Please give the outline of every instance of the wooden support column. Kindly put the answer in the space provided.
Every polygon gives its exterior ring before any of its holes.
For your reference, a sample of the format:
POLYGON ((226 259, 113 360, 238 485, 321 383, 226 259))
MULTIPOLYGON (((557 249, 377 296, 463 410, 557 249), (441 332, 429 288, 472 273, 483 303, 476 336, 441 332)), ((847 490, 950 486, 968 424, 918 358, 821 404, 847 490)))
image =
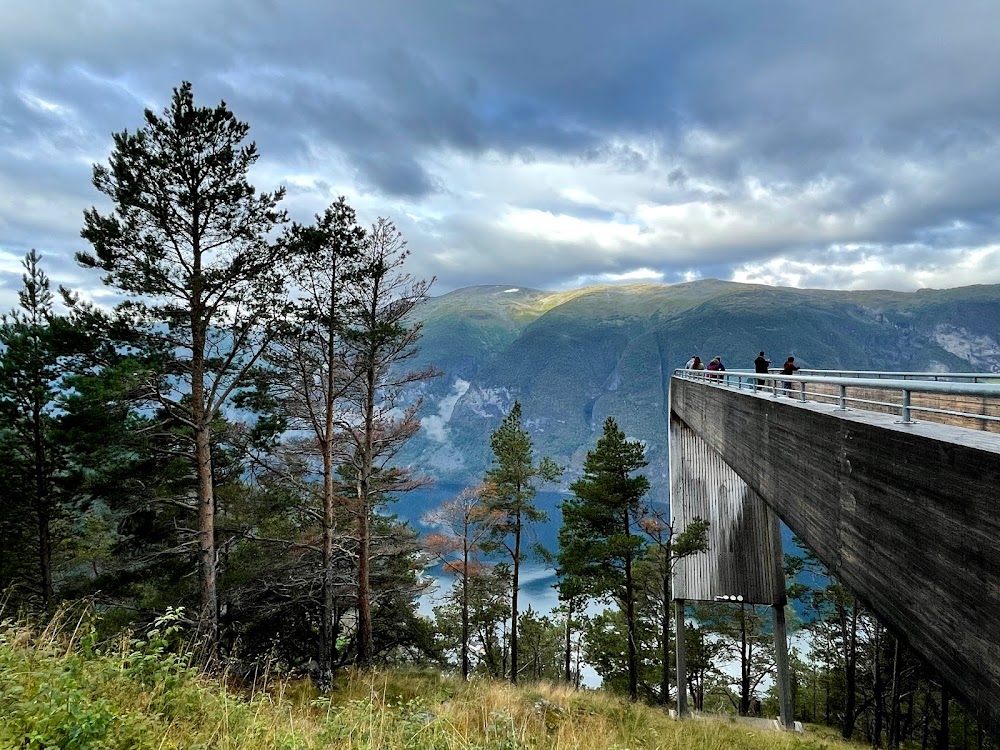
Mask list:
POLYGON ((791 690, 784 606, 780 604, 772 605, 773 615, 775 658, 777 677, 777 687, 781 725, 787 729, 792 729, 794 725, 794 710, 791 690))
POLYGON ((783 552, 780 530, 780 522, 774 511, 768 508, 766 512, 770 528, 772 563, 775 567, 774 586, 772 601, 774 647, 775 648, 776 683, 779 706, 780 725, 786 729, 794 729, 794 707, 792 699, 787 639, 787 633, 784 609, 787 599, 787 593, 785 589, 783 552))

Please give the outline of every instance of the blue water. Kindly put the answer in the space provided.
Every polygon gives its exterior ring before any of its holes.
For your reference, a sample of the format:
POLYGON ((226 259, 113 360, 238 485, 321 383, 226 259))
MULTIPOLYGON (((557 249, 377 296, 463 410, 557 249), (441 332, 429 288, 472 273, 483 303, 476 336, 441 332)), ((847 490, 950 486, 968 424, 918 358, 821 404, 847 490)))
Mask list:
MULTIPOLYGON (((439 483, 407 493, 386 506, 386 510, 407 521, 422 534, 428 533, 432 530, 419 520, 424 514, 459 494, 466 486, 452 483, 439 483)), ((530 558, 523 563, 521 580, 522 610, 529 606, 545 614, 557 605, 557 596, 553 588, 556 581, 555 571, 539 561, 530 558)), ((547 520, 527 527, 523 543, 531 548, 537 541, 554 555, 558 548, 558 533, 562 520, 559 504, 569 495, 554 491, 540 491, 535 498, 537 507, 548 514, 547 520)), ((794 542, 792 531, 782 524, 781 533, 784 553, 802 556, 803 552, 794 542)), ((802 573, 797 581, 813 586, 825 586, 826 581, 810 573, 802 573)), ((428 572, 439 579, 438 598, 447 591, 449 582, 439 575, 439 570, 435 569, 428 572)), ((794 603, 797 612, 801 618, 807 614, 800 603, 794 603)))
MULTIPOLYGON (((387 505, 386 510, 396 514, 402 519, 410 522, 412 526, 423 533, 429 531, 428 527, 420 522, 420 518, 426 513, 438 507, 444 502, 457 496, 466 487, 460 484, 438 483, 403 494, 398 500, 387 505)), ((538 508, 548 514, 548 520, 526 528, 528 543, 540 542, 553 553, 557 550, 558 532, 562 519, 559 503, 568 496, 563 493, 551 491, 539 491, 534 501, 538 508)))

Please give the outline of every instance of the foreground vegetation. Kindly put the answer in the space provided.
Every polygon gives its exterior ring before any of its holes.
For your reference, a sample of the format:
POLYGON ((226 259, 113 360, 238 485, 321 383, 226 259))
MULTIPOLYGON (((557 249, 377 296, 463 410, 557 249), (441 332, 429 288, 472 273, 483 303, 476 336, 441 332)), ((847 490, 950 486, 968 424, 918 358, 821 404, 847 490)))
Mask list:
POLYGON ((838 741, 768 732, 728 722, 673 722, 663 712, 598 691, 575 691, 566 685, 537 684, 522 689, 490 681, 464 682, 429 671, 345 672, 329 693, 320 695, 308 680, 261 674, 210 679, 191 666, 190 656, 178 651, 180 634, 176 615, 166 616, 143 638, 120 636, 100 643, 87 614, 59 617, 44 631, 6 620, 0 626, 0 748, 58 748, 62 750, 172 748, 266 749, 345 748, 472 748, 513 750, 517 748, 633 748, 847 748, 838 741))

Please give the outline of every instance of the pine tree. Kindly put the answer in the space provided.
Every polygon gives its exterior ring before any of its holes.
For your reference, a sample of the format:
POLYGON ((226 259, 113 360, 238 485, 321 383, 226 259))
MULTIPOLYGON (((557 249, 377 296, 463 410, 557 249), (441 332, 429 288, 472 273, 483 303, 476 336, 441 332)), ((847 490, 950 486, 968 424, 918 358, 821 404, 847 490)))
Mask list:
POLYGON ((349 370, 344 358, 343 332, 355 312, 347 301, 347 284, 357 280, 359 258, 365 236, 364 230, 357 224, 354 211, 342 196, 309 226, 294 224, 283 242, 290 255, 291 278, 300 294, 291 322, 276 338, 266 355, 272 397, 279 401, 279 411, 286 425, 309 435, 305 448, 308 454, 318 455, 321 463, 322 593, 323 610, 319 630, 320 686, 328 689, 336 656, 334 625, 335 572, 334 568, 335 506, 344 504, 337 492, 337 471, 344 440, 341 419, 346 407, 339 402, 358 376, 349 370))
POLYGON ((613 418, 609 417, 595 449, 589 452, 585 460, 583 477, 569 486, 574 495, 562 504, 563 524, 559 534, 559 568, 564 574, 592 581, 593 590, 609 594, 615 598, 624 613, 627 630, 628 691, 631 700, 638 699, 638 667, 636 589, 632 568, 647 544, 638 525, 644 511, 642 500, 649 488, 648 479, 634 473, 647 465, 643 446, 637 441, 628 441, 613 418))
POLYGON ((3 449, 4 509, 11 514, 3 534, 4 547, 0 565, 8 570, 6 584, 17 578, 18 559, 28 551, 19 547, 27 542, 33 548, 36 564, 31 586, 45 609, 51 609, 54 597, 52 562, 54 545, 53 528, 61 509, 57 494, 56 476, 62 467, 59 447, 52 437, 61 376, 53 300, 48 278, 40 266, 40 256, 33 249, 24 258, 23 288, 18 293, 20 306, 0 319, 0 441, 3 449))
POLYGON ((510 618, 510 682, 516 683, 519 669, 518 656, 518 599, 520 564, 523 558, 522 537, 525 525, 545 520, 546 514, 534 504, 538 483, 556 481, 563 471, 550 458, 544 457, 534 464, 531 438, 521 423, 522 415, 520 402, 515 402, 511 411, 491 437, 491 445, 495 467, 488 471, 485 478, 487 505, 500 519, 495 526, 493 535, 494 547, 504 549, 511 559, 512 575, 510 618))
POLYGON ((357 594, 357 663, 363 667, 370 666, 374 657, 371 589, 371 527, 373 510, 389 493, 405 491, 417 485, 404 469, 390 465, 404 443, 419 430, 418 412, 422 401, 406 403, 407 387, 438 375, 433 369, 408 370, 405 363, 415 355, 422 325, 410 319, 416 307, 427 298, 431 282, 415 279, 401 270, 408 255, 405 241, 392 223, 380 218, 366 235, 357 262, 357 273, 346 288, 347 303, 352 312, 344 331, 345 361, 352 385, 344 394, 345 412, 341 422, 346 443, 344 474, 355 486, 355 530, 358 547, 357 594))
POLYGON ((704 602, 694 608, 694 618, 703 630, 716 638, 727 661, 739 665, 739 675, 731 677, 733 689, 727 694, 734 707, 741 716, 751 715, 754 711, 754 703, 757 698, 757 690, 762 681, 774 673, 774 652, 773 633, 766 614, 767 608, 757 605, 741 603, 704 602))
POLYGON ((650 507, 639 525, 652 542, 642 562, 650 568, 651 577, 655 582, 654 590, 647 592, 647 598, 655 604, 660 625, 661 666, 659 700, 665 706, 669 700, 670 668, 670 640, 672 601, 672 578, 674 566, 677 561, 688 556, 708 551, 708 522, 699 518, 693 519, 681 534, 676 534, 668 521, 668 512, 666 508, 650 507))
POLYGON ((137 331, 132 343, 160 362, 144 396, 149 404, 164 409, 186 431, 196 482, 195 496, 201 595, 200 628, 213 647, 218 637, 218 604, 212 442, 212 423, 234 391, 242 385, 273 334, 272 320, 281 315, 285 297, 278 267, 279 254, 268 236, 286 217, 277 207, 284 191, 257 194, 246 178, 258 155, 254 143, 244 144, 250 127, 236 119, 223 102, 214 108, 196 107, 189 82, 178 87, 161 117, 146 109, 144 127, 134 133, 124 131, 114 135, 114 148, 108 166, 94 165, 93 185, 114 204, 114 213, 102 214, 95 208, 86 211, 82 236, 92 243, 94 252, 77 254, 80 264, 105 271, 104 281, 129 297, 117 310, 137 331))

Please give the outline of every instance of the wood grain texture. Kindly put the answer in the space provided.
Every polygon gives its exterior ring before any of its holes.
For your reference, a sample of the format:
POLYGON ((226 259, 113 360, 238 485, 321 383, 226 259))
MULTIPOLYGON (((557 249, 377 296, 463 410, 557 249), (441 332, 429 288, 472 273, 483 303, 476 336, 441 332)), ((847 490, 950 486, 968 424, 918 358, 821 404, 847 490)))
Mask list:
POLYGON ((671 418, 699 436, 810 548, 824 564, 898 635, 908 641, 995 728, 1000 727, 1000 536, 1000 435, 927 422, 901 426, 892 416, 856 411, 836 411, 832 405, 800 402, 763 393, 742 393, 674 378, 671 382, 671 418))

